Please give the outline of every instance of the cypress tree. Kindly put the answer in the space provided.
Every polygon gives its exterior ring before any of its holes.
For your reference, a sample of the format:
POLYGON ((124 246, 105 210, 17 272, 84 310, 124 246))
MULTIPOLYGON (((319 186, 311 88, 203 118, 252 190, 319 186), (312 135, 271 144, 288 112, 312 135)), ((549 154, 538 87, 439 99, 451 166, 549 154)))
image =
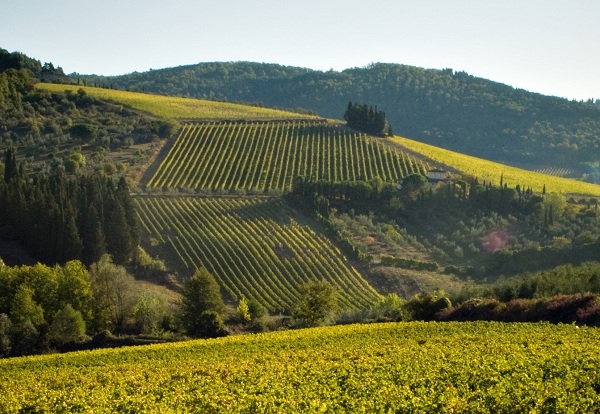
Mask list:
POLYGON ((82 243, 75 219, 75 213, 68 211, 63 215, 64 219, 64 245, 61 262, 65 263, 70 260, 79 259, 81 256, 83 246, 82 243))
POLYGON ((131 256, 139 244, 140 236, 140 229, 137 217, 135 206, 126 181, 124 177, 121 177, 118 184, 117 191, 118 198, 124 210, 129 232, 130 244, 128 249, 131 256))
POLYGON ((5 152, 5 162, 4 179, 7 184, 15 176, 16 170, 16 165, 15 150, 12 146, 7 148, 5 152))
POLYGON ((102 256, 106 253, 106 243, 102 229, 101 221, 98 214, 97 210, 93 204, 91 204, 85 216, 84 223, 82 227, 82 240, 83 244, 82 253, 82 262, 87 265, 90 265, 95 262, 99 261, 102 256))
POLYGON ((105 230, 107 241, 107 251, 112 256, 114 263, 123 265, 127 263, 131 257, 131 245, 132 245, 129 228, 126 218, 126 215, 122 205, 115 199, 114 199, 109 210, 105 230))

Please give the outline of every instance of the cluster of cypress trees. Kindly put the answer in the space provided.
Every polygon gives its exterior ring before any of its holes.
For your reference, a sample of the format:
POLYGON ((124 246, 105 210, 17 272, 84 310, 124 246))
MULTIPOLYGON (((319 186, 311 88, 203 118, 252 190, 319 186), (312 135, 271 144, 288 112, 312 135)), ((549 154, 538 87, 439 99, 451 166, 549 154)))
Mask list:
MULTIPOLYGON (((86 175, 70 177, 59 171, 49 175, 38 174, 32 177, 25 177, 22 168, 14 168, 12 161, 5 165, 4 179, 0 183, 0 237, 13 239, 21 244, 39 260, 47 264, 64 263, 70 260, 79 259, 87 265, 98 261, 103 254, 109 253, 116 264, 125 264, 130 261, 139 242, 140 233, 134 206, 126 180, 122 177, 117 181, 111 178, 86 175)), ((11 160, 14 155, 9 154, 6 158, 11 160)))
POLYGON ((371 134, 379 135, 380 134, 391 134, 391 128, 386 119, 385 113, 377 110, 377 107, 369 106, 365 104, 353 103, 350 101, 344 115, 344 119, 349 127, 371 134))

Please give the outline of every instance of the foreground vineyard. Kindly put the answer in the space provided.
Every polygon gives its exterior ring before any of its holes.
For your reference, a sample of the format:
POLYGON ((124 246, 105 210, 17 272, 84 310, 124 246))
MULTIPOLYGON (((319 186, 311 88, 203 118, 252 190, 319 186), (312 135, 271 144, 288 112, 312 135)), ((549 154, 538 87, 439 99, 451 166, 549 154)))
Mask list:
POLYGON ((377 176, 388 182, 398 181, 401 177, 413 172, 426 173, 426 166, 372 138, 335 126, 309 121, 243 123, 229 122, 190 124, 183 125, 174 144, 147 185, 151 187, 165 187, 222 190, 247 189, 264 191, 270 189, 290 190, 293 177, 299 176, 336 181, 368 180, 377 176))
POLYGON ((186 274, 191 275, 197 267, 205 267, 216 277, 223 290, 230 298, 255 298, 272 310, 289 309, 298 297, 297 285, 312 278, 327 280, 340 291, 343 307, 358 308, 366 306, 378 297, 375 291, 326 238, 318 235, 307 226, 298 225, 292 218, 294 214, 281 199, 163 197, 137 198, 137 207, 140 220, 148 238, 170 250, 171 263, 175 268, 184 269, 186 274))
POLYGON ((567 413, 600 412, 600 352, 600 330, 589 328, 578 329, 571 325, 476 323, 414 323, 341 326, 153 346, 0 360, 0 411, 4 413, 31 412, 192 412, 231 413, 244 412, 333 413, 382 412, 409 413, 456 412, 499 413, 567 413))

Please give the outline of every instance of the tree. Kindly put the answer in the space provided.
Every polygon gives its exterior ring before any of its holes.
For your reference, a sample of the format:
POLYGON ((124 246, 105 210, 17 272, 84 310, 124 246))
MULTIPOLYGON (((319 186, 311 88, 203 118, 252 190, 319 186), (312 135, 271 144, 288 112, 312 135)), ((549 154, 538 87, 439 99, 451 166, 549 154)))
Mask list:
POLYGON ((184 328, 189 335, 205 337, 212 336, 219 333, 218 330, 214 331, 207 330, 207 323, 215 324, 219 321, 214 316, 224 314, 226 308, 221 295, 219 286, 213 276, 204 268, 200 268, 184 283, 182 295, 180 319, 184 328), (202 314, 206 312, 211 314, 202 314))
POLYGON ((375 303, 371 310, 372 315, 376 319, 380 319, 396 321, 409 319, 404 308, 404 301, 395 293, 390 293, 375 303))
POLYGON ((78 139, 85 142, 93 141, 96 137, 97 133, 97 129, 95 126, 87 124, 76 124, 71 126, 69 130, 70 135, 74 138, 78 139))
POLYGON ((365 104, 352 103, 350 100, 344 115, 344 120, 346 120, 349 127, 372 134, 383 134, 390 133, 391 129, 386 119, 385 113, 377 110, 377 108, 370 107, 365 104))
POLYGON ((10 354, 11 347, 10 344, 10 339, 11 323, 9 318, 7 314, 0 313, 0 357, 7 356, 10 354))
POLYGON ((98 332, 107 329, 113 329, 120 330, 123 326, 126 318, 130 313, 133 307, 135 301, 134 280, 124 267, 114 264, 109 255, 103 255, 98 263, 91 264, 89 273, 92 285, 93 305, 94 314, 93 327, 94 331, 98 332))
POLYGON ((436 291, 432 293, 428 293, 422 292, 416 295, 407 302, 404 306, 411 316, 413 320, 434 320, 437 313, 444 309, 452 307, 451 301, 444 295, 446 294, 442 291, 436 291))
POLYGON ((85 336, 86 326, 81 313, 73 308, 69 303, 55 314, 49 329, 49 339, 55 344, 60 346, 67 343, 77 341, 81 339, 85 336))
POLYGON ((5 152, 4 173, 4 180, 8 183, 15 176, 17 169, 15 154, 15 149, 12 147, 8 147, 5 152))
POLYGON ((102 227, 101 219, 95 206, 91 203, 84 217, 84 221, 81 232, 81 236, 83 244, 82 251, 82 260, 85 264, 89 265, 99 260, 106 251, 106 243, 102 227))
POLYGON ((57 290, 57 300, 59 305, 59 309, 64 309, 64 306, 69 305, 75 310, 80 312, 85 321, 91 322, 92 316, 92 287, 89 272, 79 260, 68 261, 63 267, 56 267, 58 285, 57 290))
POLYGON ((338 294, 332 285, 325 281, 313 280, 304 283, 299 287, 300 295, 299 301, 292 312, 295 319, 303 326, 318 326, 327 322, 339 309, 338 302, 338 294))
POLYGON ((401 184, 402 188, 402 192, 406 194, 411 198, 426 188, 427 184, 427 178, 422 175, 418 173, 414 173, 408 175, 403 178, 401 184))
POLYGON ((10 341, 13 355, 23 355, 33 353, 38 347, 38 341, 40 337, 40 328, 45 324, 43 308, 33 300, 33 291, 23 283, 18 288, 11 305, 10 321, 11 330, 10 341))
POLYGON ((239 319, 242 323, 246 323, 251 321, 251 315, 249 311, 248 301, 247 301, 245 297, 242 297, 239 301, 238 305, 236 309, 237 315, 239 319))
POLYGON ((159 332, 161 324, 167 312, 167 307, 164 300, 159 296, 149 291, 145 290, 139 295, 136 303, 133 308, 133 316, 137 327, 140 333, 145 334, 155 334, 159 332))
POLYGON ((127 223, 125 211, 121 203, 114 199, 110 204, 106 226, 105 235, 107 243, 107 250, 115 262, 115 263, 123 265, 127 263, 132 256, 132 242, 128 224, 127 223))
POLYGON ((251 329, 255 332, 261 332, 266 330, 266 317, 268 314, 266 308, 255 299, 251 298, 247 303, 248 307, 248 311, 250 316, 251 325, 251 329))
POLYGON ((32 323, 36 329, 42 326, 45 322, 43 308, 33 300, 33 291, 29 287, 22 283, 18 288, 12 302, 10 316, 13 327, 16 328, 23 326, 28 322, 32 323))
POLYGON ((226 336, 228 335, 228 331, 226 330, 221 314, 215 311, 203 311, 197 318, 197 330, 195 336, 206 338, 214 338, 226 336))

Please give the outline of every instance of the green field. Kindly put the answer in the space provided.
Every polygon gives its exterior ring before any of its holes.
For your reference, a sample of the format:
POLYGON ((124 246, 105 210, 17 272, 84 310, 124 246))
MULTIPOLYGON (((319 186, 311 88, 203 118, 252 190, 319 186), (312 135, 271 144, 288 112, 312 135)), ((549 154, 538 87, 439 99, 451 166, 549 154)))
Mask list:
POLYGON ((499 185, 501 174, 505 183, 512 187, 519 185, 523 188, 531 187, 535 192, 541 192, 545 184, 547 192, 553 192, 557 193, 600 196, 600 185, 533 172, 489 161, 422 143, 405 138, 396 136, 389 139, 394 143, 423 155, 439 163, 446 165, 467 175, 477 177, 480 181, 484 180, 499 185))
POLYGON ((284 111, 245 105, 212 101, 196 99, 165 96, 101 88, 87 87, 76 85, 53 84, 39 83, 38 88, 55 92, 61 92, 69 90, 75 93, 81 88, 96 99, 102 99, 111 101, 153 114, 160 117, 172 119, 208 119, 212 120, 231 119, 279 119, 308 118, 305 115, 284 111))
POLYGON ((4 413, 45 412, 59 413, 82 412, 240 413, 271 412, 298 413, 578 413, 600 412, 600 330, 592 328, 577 328, 572 325, 477 323, 432 323, 413 322, 364 325, 350 325, 147 346, 0 360, 0 411, 4 413))
POLYGON ((246 189, 263 191, 271 189, 290 190, 293 177, 302 176, 316 180, 345 181, 368 180, 374 177, 379 177, 388 182, 396 182, 404 176, 412 172, 426 173, 427 167, 420 162, 382 143, 377 139, 336 126, 314 121, 272 122, 231 122, 187 124, 182 127, 173 145, 148 183, 148 187, 161 187, 222 190, 246 189))
POLYGON ((147 245, 152 246, 166 258, 169 265, 181 272, 183 277, 192 275, 196 268, 205 267, 217 278, 224 294, 230 299, 255 298, 271 311, 289 309, 299 298, 298 285, 311 279, 327 280, 339 291, 341 304, 344 308, 357 309, 366 307, 380 297, 369 284, 346 260, 340 252, 328 239, 294 220, 297 216, 281 199, 257 198, 137 197, 137 209, 147 245))

